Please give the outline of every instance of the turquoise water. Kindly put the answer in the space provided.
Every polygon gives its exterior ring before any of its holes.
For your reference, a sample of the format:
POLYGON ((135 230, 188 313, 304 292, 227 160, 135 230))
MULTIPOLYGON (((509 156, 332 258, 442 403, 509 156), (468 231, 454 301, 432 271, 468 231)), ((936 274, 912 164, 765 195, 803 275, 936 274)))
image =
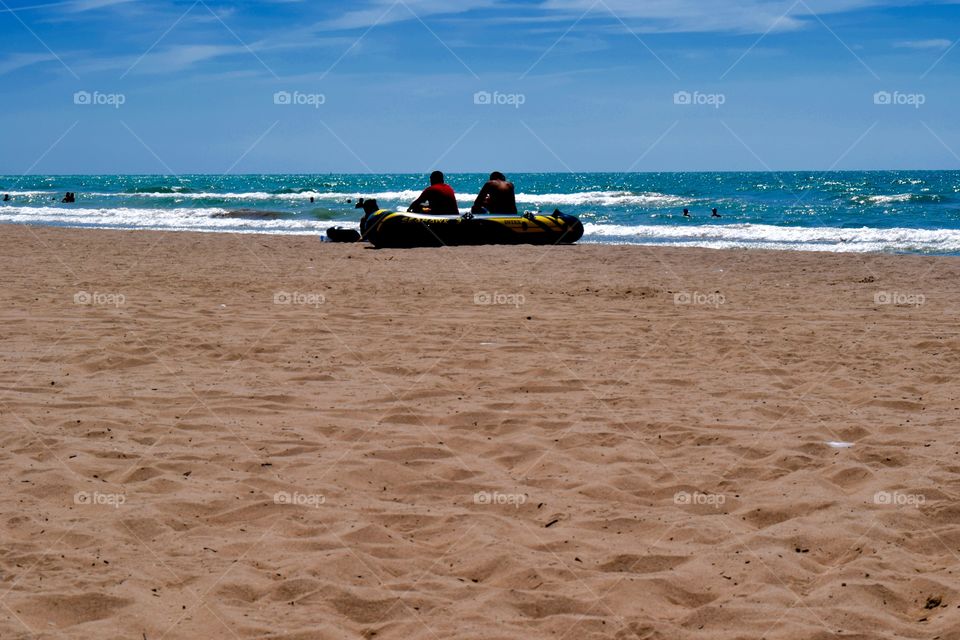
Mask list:
MULTIPOLYGON (((927 172, 896 172, 676 173, 610 174, 512 174, 520 210, 560 210, 579 216, 585 224, 584 242, 865 252, 870 251, 960 254, 960 171, 927 172), (712 207, 718 208, 722 218, 710 218, 712 207), (691 218, 682 217, 683 208, 690 209, 691 218)), ((151 229, 320 235, 331 224, 356 225, 359 215, 352 205, 358 197, 375 198, 383 208, 404 208, 427 183, 422 174, 368 175, 0 176, 0 194, 9 194, 12 200, 0 203, 0 222, 94 228, 151 229), (59 200, 67 190, 77 193, 76 204, 61 204, 59 200)), ((447 175, 466 212, 486 177, 479 174, 447 175)))

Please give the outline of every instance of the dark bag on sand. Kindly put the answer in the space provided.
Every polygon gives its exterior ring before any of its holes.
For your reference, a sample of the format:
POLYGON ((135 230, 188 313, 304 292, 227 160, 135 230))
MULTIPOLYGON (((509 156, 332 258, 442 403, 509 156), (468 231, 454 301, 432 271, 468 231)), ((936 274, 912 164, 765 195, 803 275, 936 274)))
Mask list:
POLYGON ((330 242, 358 242, 361 237, 360 233, 358 231, 351 229, 345 229, 338 227, 332 227, 327 229, 326 234, 330 242))

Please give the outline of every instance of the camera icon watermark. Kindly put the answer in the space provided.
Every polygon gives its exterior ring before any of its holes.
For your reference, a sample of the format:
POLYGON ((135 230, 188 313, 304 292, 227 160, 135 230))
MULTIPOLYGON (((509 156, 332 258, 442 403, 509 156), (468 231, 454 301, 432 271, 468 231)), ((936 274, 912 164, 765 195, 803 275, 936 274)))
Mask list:
POLYGON ((273 301, 275 305, 287 305, 312 306, 317 308, 326 303, 326 299, 323 293, 307 293, 279 291, 274 294, 273 301))
POLYGON ((121 293, 108 293, 79 291, 73 295, 74 304, 88 306, 110 306, 119 307, 125 304, 125 295, 121 293))
POLYGON ((302 494, 298 492, 292 492, 280 491, 273 494, 273 503, 281 505, 285 505, 304 506, 318 508, 326 502, 325 496, 320 494, 302 494))
POLYGON ((678 91, 673 94, 673 104, 681 106, 710 106, 718 109, 726 103, 727 99, 725 94, 721 93, 704 93, 697 91, 692 92, 686 91, 678 91))
POLYGON ((73 101, 75 105, 86 106, 109 106, 118 109, 127 102, 125 94, 119 93, 102 93, 98 91, 90 92, 82 90, 73 93, 73 101))
POLYGON ((517 493, 502 493, 495 491, 491 492, 485 491, 481 491, 473 494, 473 503, 479 505, 507 505, 512 506, 516 509, 527 502, 528 498, 525 494, 517 493))
POLYGON ((309 106, 318 109, 327 102, 325 94, 319 93, 305 93, 298 91, 288 92, 290 91, 278 91, 273 94, 273 101, 275 105, 286 106, 309 106))
POLYGON ((922 494, 908 494, 897 492, 878 491, 874 494, 873 501, 875 505, 892 506, 910 506, 918 508, 924 505, 926 501, 926 497, 922 494))
POLYGON ((718 509, 726 503, 726 496, 722 494, 703 493, 698 491, 690 492, 684 491, 680 491, 674 494, 673 503, 680 506, 711 506, 718 509))
POLYGON ((73 495, 73 503, 79 505, 110 506, 114 508, 118 508, 126 502, 126 496, 122 494, 79 491, 73 495))
POLYGON ((491 293, 484 291, 474 294, 474 304, 483 306, 500 305, 508 305, 517 308, 525 304, 525 295, 517 293, 510 294, 495 292, 491 293))
POLYGON ((886 106, 911 106, 918 109, 926 103, 927 99, 925 94, 921 93, 905 93, 898 91, 888 92, 890 91, 879 91, 873 94, 873 101, 875 105, 886 106))
POLYGON ((488 106, 511 106, 518 109, 526 103, 526 96, 522 93, 503 93, 496 91, 492 92, 486 91, 479 91, 473 94, 473 101, 475 105, 488 106))
POLYGON ((722 293, 716 292, 712 293, 690 292, 676 292, 674 295, 674 304, 677 306, 712 306, 717 308, 726 303, 726 298, 722 293))
POLYGON ((874 294, 874 304, 879 305, 910 306, 918 307, 923 306, 926 302, 926 295, 918 293, 908 293, 892 291, 880 291, 874 294))

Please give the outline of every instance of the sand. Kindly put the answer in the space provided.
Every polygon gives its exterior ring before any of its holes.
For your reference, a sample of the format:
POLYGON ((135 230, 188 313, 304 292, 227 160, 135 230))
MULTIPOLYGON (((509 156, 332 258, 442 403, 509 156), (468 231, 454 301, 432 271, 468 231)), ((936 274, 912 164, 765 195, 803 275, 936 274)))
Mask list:
POLYGON ((164 638, 695 639, 960 638, 960 445, 958 441, 960 354, 960 259, 907 256, 868 256, 597 246, 377 251, 357 245, 322 244, 315 238, 1 227, 4 278, 0 302, 0 638, 160 639, 164 638))

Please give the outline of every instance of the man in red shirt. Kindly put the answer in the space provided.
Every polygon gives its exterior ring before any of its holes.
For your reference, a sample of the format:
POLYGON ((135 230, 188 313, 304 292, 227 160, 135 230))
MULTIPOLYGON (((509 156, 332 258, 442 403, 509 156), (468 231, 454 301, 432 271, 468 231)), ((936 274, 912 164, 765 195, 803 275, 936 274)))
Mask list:
POLYGON ((430 176, 431 186, 424 190, 421 194, 408 208, 408 212, 423 213, 425 209, 424 203, 428 203, 430 213, 434 215, 459 215, 459 209, 453 188, 444 183, 444 174, 439 171, 434 171, 430 176))

